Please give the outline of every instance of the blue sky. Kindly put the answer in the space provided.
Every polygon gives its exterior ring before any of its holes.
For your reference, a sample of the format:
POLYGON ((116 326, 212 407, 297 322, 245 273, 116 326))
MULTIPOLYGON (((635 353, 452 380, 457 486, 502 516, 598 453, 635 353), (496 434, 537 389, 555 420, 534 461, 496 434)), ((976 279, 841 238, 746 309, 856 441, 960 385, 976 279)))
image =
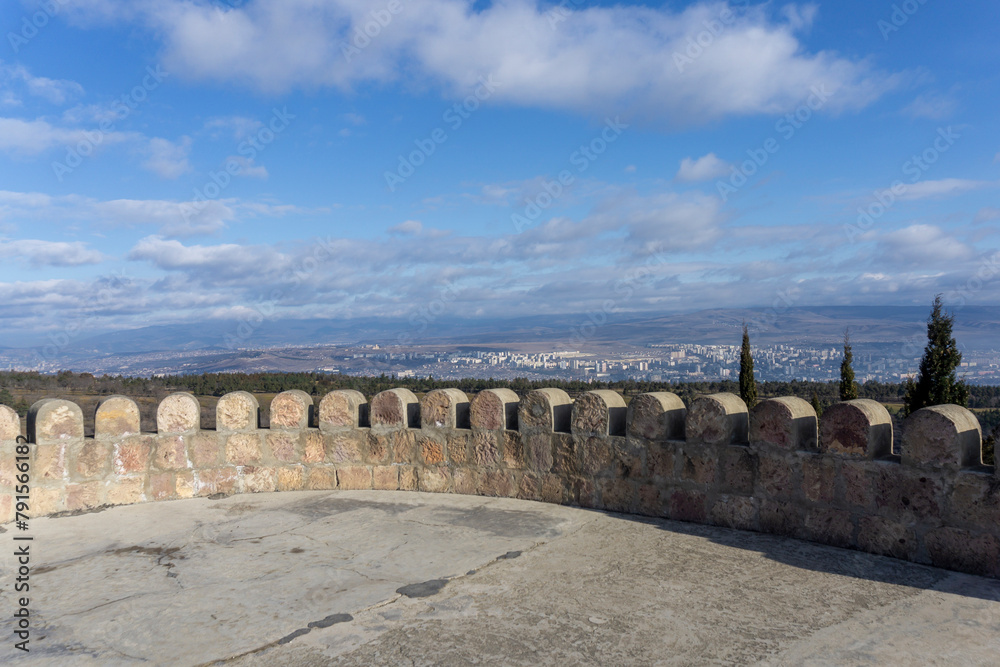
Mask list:
POLYGON ((993 2, 681 3, 647 4, 368 0, 50 0, 2 3, 0 22, 0 319, 9 333, 99 330, 216 319, 381 316, 406 318, 436 302, 454 316, 511 316, 555 312, 652 313, 719 307, 794 305, 928 305, 938 291, 953 305, 999 303, 1000 46, 993 2))

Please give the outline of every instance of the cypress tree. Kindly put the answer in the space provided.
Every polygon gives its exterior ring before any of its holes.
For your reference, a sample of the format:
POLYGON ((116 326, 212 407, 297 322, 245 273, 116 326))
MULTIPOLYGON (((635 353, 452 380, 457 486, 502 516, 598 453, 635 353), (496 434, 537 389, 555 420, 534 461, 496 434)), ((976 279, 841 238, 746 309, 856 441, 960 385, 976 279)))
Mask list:
POLYGON ((817 417, 821 417, 823 412, 818 393, 814 391, 812 394, 811 404, 817 416, 817 417))
POLYGON ((840 400, 843 401, 858 399, 858 389, 855 379, 855 375, 852 367, 853 357, 852 348, 850 344, 849 329, 845 329, 844 338, 844 356, 841 366, 841 378, 839 390, 840 400))
POLYGON ((955 370, 961 364, 962 355, 952 334, 954 315, 944 313, 940 293, 932 303, 932 311, 928 319, 927 332, 928 341, 920 365, 917 380, 909 379, 907 383, 904 401, 904 414, 908 415, 924 407, 945 404, 967 405, 969 390, 964 381, 957 379, 955 370))
POLYGON ((750 347, 748 328, 744 321, 743 328, 739 380, 740 396, 749 408, 753 408, 757 401, 757 393, 753 369, 753 360, 750 347))

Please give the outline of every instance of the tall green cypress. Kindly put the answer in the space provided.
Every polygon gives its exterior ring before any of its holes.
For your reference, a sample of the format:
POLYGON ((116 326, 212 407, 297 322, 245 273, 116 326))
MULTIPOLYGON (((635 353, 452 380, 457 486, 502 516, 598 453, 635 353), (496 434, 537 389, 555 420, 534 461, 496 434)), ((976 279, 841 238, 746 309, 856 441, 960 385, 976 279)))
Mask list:
POLYGON ((908 379, 904 401, 904 414, 908 415, 924 407, 945 404, 967 405, 969 393, 968 386, 956 377, 956 370, 961 363, 962 355, 952 334, 954 316, 944 313, 940 293, 932 303, 932 311, 928 319, 927 332, 928 342, 925 348, 916 382, 908 379))
POLYGON ((750 347, 748 329, 745 321, 743 324, 743 331, 739 380, 740 396, 749 408, 753 408, 757 401, 757 393, 753 367, 753 360, 750 347))
POLYGON ((855 375, 852 367, 853 357, 852 348, 850 344, 849 329, 845 329, 844 336, 844 357, 840 368, 841 374, 841 379, 839 389, 840 400, 843 401, 858 399, 858 389, 855 379, 855 375))

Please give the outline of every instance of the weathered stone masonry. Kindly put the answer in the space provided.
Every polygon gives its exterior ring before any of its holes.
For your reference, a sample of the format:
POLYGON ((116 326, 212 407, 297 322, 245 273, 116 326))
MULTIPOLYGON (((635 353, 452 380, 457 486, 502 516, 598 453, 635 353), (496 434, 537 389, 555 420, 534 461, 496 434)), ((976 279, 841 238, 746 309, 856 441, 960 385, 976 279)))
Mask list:
MULTIPOLYGON (((892 421, 880 403, 862 399, 835 404, 818 420, 808 402, 792 397, 764 400, 751 413, 735 394, 702 395, 687 406, 671 392, 639 395, 628 406, 614 391, 590 391, 574 401, 560 389, 537 389, 521 399, 509 389, 486 390, 470 400, 458 389, 435 390, 419 400, 407 389, 391 389, 368 401, 357 391, 334 391, 318 403, 301 390, 280 393, 270 405, 270 429, 261 429, 258 399, 244 391, 228 394, 217 403, 217 430, 201 430, 199 402, 189 394, 172 394, 157 407, 157 433, 141 433, 138 406, 125 396, 106 397, 97 408, 94 438, 85 438, 81 408, 69 401, 46 399, 31 407, 27 428, 31 454, 30 517, 123 504, 211 495, 309 489, 385 489, 504 496, 675 519, 790 536, 993 577, 1000 577, 1000 482, 993 467, 981 465, 981 433, 977 419, 965 409, 950 404, 923 409, 907 418, 900 456, 892 456, 892 421)), ((15 411, 0 405, 0 523, 13 520, 14 446, 21 427, 15 411)))

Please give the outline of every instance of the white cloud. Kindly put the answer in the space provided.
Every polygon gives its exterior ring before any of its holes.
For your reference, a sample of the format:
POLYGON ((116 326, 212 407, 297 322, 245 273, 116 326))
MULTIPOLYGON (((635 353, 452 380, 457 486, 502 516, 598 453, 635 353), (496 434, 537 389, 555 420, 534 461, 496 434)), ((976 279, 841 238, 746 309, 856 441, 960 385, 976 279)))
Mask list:
POLYGON ((422 223, 416 220, 407 220, 392 227, 388 230, 390 234, 402 236, 410 236, 419 234, 423 229, 422 223))
POLYGON ((973 221, 977 224, 996 220, 1000 220, 1000 208, 994 207, 984 207, 977 212, 973 221))
MULTIPOLYGON (((7 87, 22 85, 28 94, 42 98, 55 105, 61 105, 73 98, 83 95, 84 89, 79 83, 68 80, 59 80, 33 75, 23 65, 9 65, 0 60, 0 86, 7 87)), ((8 104, 17 102, 16 94, 10 90, 11 98, 7 99, 8 104)))
POLYGON ((906 184, 906 190, 898 199, 910 201, 932 198, 943 198, 959 195, 974 190, 991 187, 997 187, 998 183, 994 182, 965 179, 951 178, 938 180, 926 180, 911 184, 906 184))
POLYGON ((846 58, 830 51, 810 52, 798 37, 816 20, 814 6, 772 12, 765 4, 745 9, 732 8, 734 18, 689 62, 683 62, 690 41, 696 38, 729 7, 721 2, 698 2, 681 11, 632 5, 575 7, 542 5, 526 0, 490 4, 478 10, 470 0, 425 0, 417 11, 402 11, 361 51, 346 58, 341 45, 350 43, 355 28, 371 20, 371 4, 349 0, 259 0, 227 11, 214 4, 170 0, 134 3, 111 0, 76 0, 73 15, 88 14, 91 20, 142 20, 163 39, 165 69, 191 79, 236 82, 268 93, 327 85, 349 90, 366 83, 416 82, 439 85, 447 95, 466 97, 479 83, 479 77, 491 75, 498 84, 490 101, 595 114, 619 113, 658 124, 699 123, 727 116, 783 112, 799 106, 815 86, 830 92, 829 112, 863 107, 900 82, 898 77, 874 71, 866 60, 846 58))
POLYGON ((107 258, 102 253, 87 247, 86 243, 78 242, 55 242, 43 240, 27 239, 13 240, 5 239, 0 242, 0 258, 17 260, 33 268, 50 267, 69 267, 93 264, 98 264, 107 258))
POLYGON ((165 179, 174 180, 191 169, 188 157, 191 146, 191 139, 185 136, 177 143, 161 138, 151 138, 146 150, 148 157, 143 163, 143 167, 155 173, 165 179))
POLYGON ((958 101, 953 94, 942 94, 930 92, 921 94, 903 109, 904 113, 914 118, 920 118, 940 121, 951 117, 958 108, 958 101))
POLYGON ((234 155, 226 158, 227 163, 231 161, 239 165, 239 170, 235 175, 250 178, 267 179, 269 176, 268 170, 263 165, 256 165, 254 159, 234 155))
POLYGON ((684 158, 674 179, 683 183, 701 182, 720 178, 730 173, 731 164, 719 159, 714 153, 710 153, 696 160, 689 157, 684 158))
POLYGON ((240 140, 261 128, 264 124, 256 119, 240 116, 213 117, 205 123, 204 128, 210 132, 214 138, 218 138, 220 130, 231 134, 235 140, 240 140))
POLYGON ((916 224, 884 234, 878 242, 882 265, 901 265, 912 268, 918 267, 922 268, 971 260, 976 255, 972 248, 935 226, 926 224, 916 224))
POLYGON ((74 146, 83 142, 98 149, 103 146, 127 141, 137 138, 135 134, 118 132, 102 133, 96 130, 72 129, 55 127, 46 121, 41 119, 30 121, 14 118, 0 118, 0 151, 17 154, 35 155, 55 147, 64 146, 74 146))

